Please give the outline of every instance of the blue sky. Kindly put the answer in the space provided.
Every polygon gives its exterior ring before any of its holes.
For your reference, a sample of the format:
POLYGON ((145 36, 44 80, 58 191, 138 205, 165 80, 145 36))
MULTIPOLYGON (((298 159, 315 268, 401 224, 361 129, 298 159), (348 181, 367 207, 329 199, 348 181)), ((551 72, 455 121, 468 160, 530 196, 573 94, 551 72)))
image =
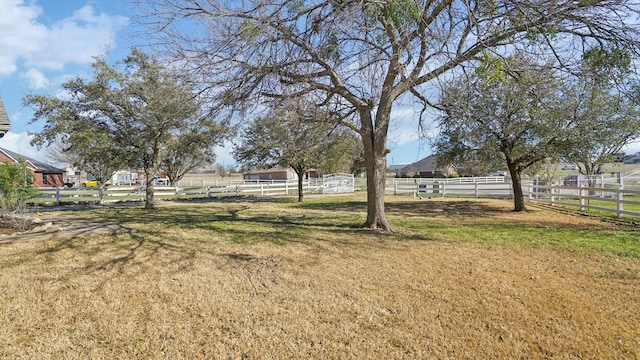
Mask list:
MULTIPOLYGON (((28 133, 41 131, 44 122, 31 123, 32 117, 31 109, 21 106, 21 99, 30 92, 37 93, 54 94, 61 84, 72 77, 89 75, 92 57, 109 53, 111 60, 121 59, 128 54, 131 46, 145 47, 144 39, 134 37, 133 11, 126 0, 0 0, 0 93, 11 122, 11 130, 0 141, 0 146, 27 156, 46 161, 49 157, 46 149, 39 150, 29 145, 31 139, 28 133)), ((432 154, 429 145, 419 137, 414 110, 406 107, 399 108, 393 115, 396 120, 390 130, 388 147, 391 151, 388 157, 388 164, 412 163, 432 154)), ((234 162, 230 154, 230 144, 218 150, 217 162, 229 164, 234 162)), ((628 151, 640 151, 640 142, 635 142, 628 151)))
POLYGON ((89 65, 94 56, 103 54, 112 49, 115 56, 121 50, 127 53, 127 37, 130 21, 125 14, 124 2, 119 0, 76 1, 72 0, 48 0, 44 1, 0 0, 0 93, 11 123, 11 130, 0 141, 0 146, 40 160, 48 160, 48 154, 46 150, 39 151, 29 145, 30 139, 29 132, 39 132, 43 126, 44 122, 32 123, 32 110, 21 105, 21 98, 30 93, 40 93, 53 94, 63 82, 78 75, 86 74, 89 70, 89 65))
MULTIPOLYGON (((144 39, 134 38, 133 11, 124 0, 0 0, 0 93, 11 122, 11 130, 0 141, 0 146, 39 160, 49 160, 46 149, 39 150, 29 145, 30 139, 28 132, 41 132, 44 122, 31 123, 32 111, 21 105, 21 98, 30 93, 54 94, 63 82, 78 75, 89 75, 92 57, 109 53, 112 61, 128 55, 131 46, 144 46, 144 39)), ((391 152, 388 159, 389 163, 411 163, 431 154, 427 145, 418 141, 417 124, 408 119, 405 123, 400 123, 391 131, 389 146, 391 152)), ((218 163, 233 164, 229 144, 218 151, 218 163)))

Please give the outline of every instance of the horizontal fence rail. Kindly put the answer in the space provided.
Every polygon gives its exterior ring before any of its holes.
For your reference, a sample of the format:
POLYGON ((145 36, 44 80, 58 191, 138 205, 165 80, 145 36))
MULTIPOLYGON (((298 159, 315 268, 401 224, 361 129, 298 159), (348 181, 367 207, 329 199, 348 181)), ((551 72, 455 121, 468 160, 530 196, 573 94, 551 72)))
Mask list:
MULTIPOLYGON (((615 187, 605 183, 598 187, 573 187, 569 186, 525 184, 522 189, 525 196, 529 201, 577 208, 582 211, 600 211, 612 213, 619 217, 626 215, 640 216, 640 190, 615 187)), ((432 179, 388 178, 386 184, 386 194, 434 198, 434 197, 513 198, 512 184, 505 181, 504 177, 483 177, 476 178, 432 179)), ((297 181, 237 181, 225 183, 183 182, 177 186, 155 186, 154 195, 156 199, 196 199, 246 195, 263 197, 268 196, 297 195, 298 190, 297 181)), ((104 189, 94 188, 41 188, 39 195, 31 199, 31 203, 42 205, 144 201, 146 196, 144 187, 125 186, 123 187, 111 186, 104 189)), ((366 178, 340 178, 330 177, 325 179, 312 179, 304 182, 303 192, 310 194, 332 193, 328 187, 345 192, 362 191, 366 189, 366 178)))
POLYGON ((525 192, 528 196, 530 201, 544 203, 552 205, 559 205, 578 208, 581 211, 599 211, 613 213, 618 217, 625 215, 640 216, 640 190, 632 189, 585 187, 555 186, 528 185, 525 192))
MULTIPOLYGON (((625 189, 608 186, 594 187, 577 187, 558 185, 544 185, 526 184, 521 187, 524 195, 529 201, 577 208, 581 211, 600 211, 614 213, 618 217, 625 215, 640 216, 640 189, 625 189)), ((393 183, 393 187, 387 187, 387 191, 397 195, 408 195, 416 197, 440 197, 509 198, 513 198, 513 189, 511 183, 458 183, 434 181, 414 184, 393 183)))
MULTIPOLYGON (((298 181, 274 181, 264 182, 248 181, 246 182, 239 182, 223 185, 203 185, 177 186, 154 186, 154 197, 158 199, 185 199, 208 198, 223 196, 236 196, 243 195, 266 196, 291 195, 298 193, 298 181)), ((111 186, 104 188, 93 187, 87 188, 39 188, 39 194, 29 201, 35 204, 55 204, 53 205, 80 203, 101 203, 135 201, 144 201, 146 194, 144 187, 136 186, 111 186)), ((303 182, 303 193, 323 193, 323 181, 314 181, 303 182)), ((339 190, 353 192, 353 186, 347 186, 339 190)))
POLYGON ((494 197, 513 197, 513 189, 511 183, 507 183, 467 182, 458 183, 434 181, 435 182, 411 184, 394 183, 392 188, 387 187, 387 191, 392 191, 394 195, 435 196, 443 197, 448 196, 483 197, 489 196, 494 197))

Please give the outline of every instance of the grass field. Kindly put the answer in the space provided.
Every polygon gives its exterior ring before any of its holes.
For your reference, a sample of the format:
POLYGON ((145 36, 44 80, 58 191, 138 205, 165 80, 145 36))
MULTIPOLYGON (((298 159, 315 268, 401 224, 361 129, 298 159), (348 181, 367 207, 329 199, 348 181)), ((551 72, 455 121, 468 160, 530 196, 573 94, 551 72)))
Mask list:
POLYGON ((0 244, 0 358, 131 359, 399 359, 488 358, 499 359, 602 358, 633 359, 640 358, 640 229, 584 216, 534 207, 527 213, 512 213, 510 200, 421 200, 387 196, 387 214, 396 231, 388 234, 360 229, 367 213, 363 194, 343 197, 310 197, 301 205, 290 199, 245 199, 164 205, 150 213, 138 208, 104 208, 73 214, 120 224, 133 230, 116 235, 0 244))

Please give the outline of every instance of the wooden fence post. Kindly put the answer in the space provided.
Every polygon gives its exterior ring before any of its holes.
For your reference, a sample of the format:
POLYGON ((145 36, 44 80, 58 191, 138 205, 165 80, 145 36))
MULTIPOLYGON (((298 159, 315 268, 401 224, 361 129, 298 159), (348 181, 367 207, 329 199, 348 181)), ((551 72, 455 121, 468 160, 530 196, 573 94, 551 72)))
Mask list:
POLYGON ((61 204, 60 195, 60 189, 58 188, 56 188, 56 205, 60 205, 61 204))
POLYGON ((624 206, 623 202, 624 198, 623 192, 623 187, 622 187, 618 190, 617 203, 617 217, 622 219, 623 215, 624 206))

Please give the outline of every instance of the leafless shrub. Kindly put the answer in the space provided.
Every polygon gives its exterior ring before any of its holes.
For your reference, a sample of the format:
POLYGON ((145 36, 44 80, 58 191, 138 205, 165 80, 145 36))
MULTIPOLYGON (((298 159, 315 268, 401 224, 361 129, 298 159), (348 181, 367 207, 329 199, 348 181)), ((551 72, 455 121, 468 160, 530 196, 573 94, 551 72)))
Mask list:
POLYGON ((11 199, 11 201, 2 201, 1 214, 2 218, 6 220, 14 228, 22 230, 26 230, 32 227, 37 218, 35 210, 27 203, 26 198, 20 197, 11 199))

